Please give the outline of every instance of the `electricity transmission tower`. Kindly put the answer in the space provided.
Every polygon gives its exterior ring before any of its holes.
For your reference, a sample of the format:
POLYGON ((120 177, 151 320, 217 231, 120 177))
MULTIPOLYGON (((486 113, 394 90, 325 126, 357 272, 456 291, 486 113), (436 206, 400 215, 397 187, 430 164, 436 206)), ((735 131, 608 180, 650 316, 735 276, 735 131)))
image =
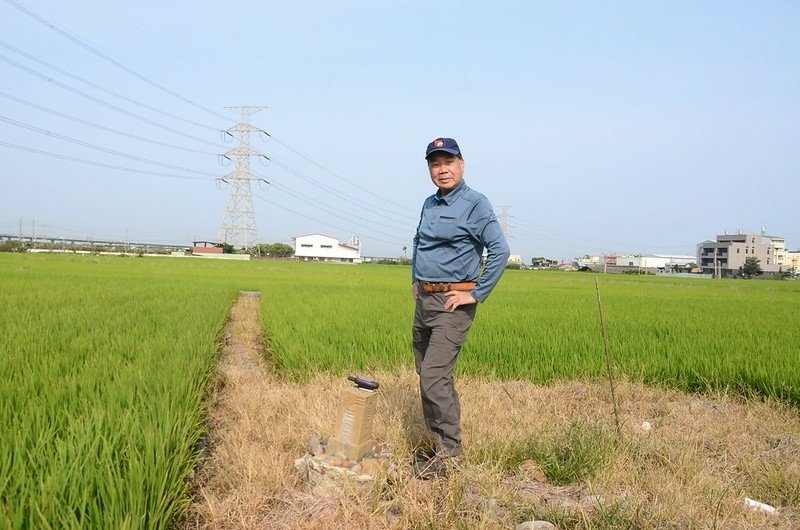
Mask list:
POLYGON ((508 211, 511 207, 509 206, 498 206, 501 210, 500 214, 497 217, 504 235, 507 240, 511 239, 509 220, 510 215, 508 211))
POLYGON ((240 113, 240 122, 233 127, 222 131, 224 135, 237 139, 237 146, 220 156, 228 160, 233 160, 235 165, 234 171, 217 180, 229 186, 229 191, 224 216, 218 237, 219 242, 231 244, 235 247, 249 249, 257 243, 257 231, 251 189, 251 181, 269 183, 263 179, 252 174, 250 170, 250 158, 254 156, 270 160, 266 156, 250 147, 250 134, 254 132, 268 134, 264 131, 249 124, 250 116, 262 110, 265 106, 234 106, 224 108, 240 113))

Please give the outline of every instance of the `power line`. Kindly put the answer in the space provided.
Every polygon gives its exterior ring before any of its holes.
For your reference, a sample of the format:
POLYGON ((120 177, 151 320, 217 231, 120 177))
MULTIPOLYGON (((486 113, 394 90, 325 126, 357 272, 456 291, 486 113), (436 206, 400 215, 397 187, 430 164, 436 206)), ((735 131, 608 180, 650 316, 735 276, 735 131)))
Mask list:
POLYGON ((275 186, 282 191, 294 197, 311 203, 311 205, 324 212, 335 217, 372 230, 376 233, 389 237, 397 237, 394 235, 373 228, 378 225, 390 228, 394 228, 363 217, 354 215, 352 213, 344 212, 314 199, 309 198, 282 186, 275 186), (362 220, 369 224, 360 223, 353 218, 362 220), (335 212, 336 211, 345 213, 345 216, 335 212))
MULTIPOLYGON (((347 212, 316 199, 307 196, 279 184, 273 180, 270 184, 280 190, 298 199, 304 200, 316 204, 318 208, 338 217, 338 215, 330 211, 332 210, 344 213, 348 215, 345 219, 355 218, 370 223, 370 226, 382 226, 391 229, 396 229, 401 225, 391 225, 356 215, 351 212, 347 212)), ((402 227, 408 228, 407 224, 402 227)))
POLYGON ((521 227, 511 224, 510 228, 514 229, 517 233, 531 237, 555 242, 568 242, 578 244, 580 244, 566 237, 548 235, 548 234, 539 233, 531 231, 523 227, 521 227))
MULTIPOLYGON (((196 153, 210 155, 217 154, 209 151, 202 151, 183 147, 152 140, 111 128, 54 110, 5 93, 0 91, 0 96, 36 109, 102 130, 153 144, 196 153)), ((273 180, 272 184, 283 191, 308 201, 314 201, 316 200, 293 191, 289 188, 276 183, 273 180)), ((284 164, 277 162, 279 166, 296 175, 306 176, 298 171, 284 164)), ((391 228, 392 226, 370 220, 371 223, 391 228)), ((59 136, 49 131, 37 131, 53 136, 59 136)), ((306 178, 316 184, 321 184, 318 180, 308 177, 306 178)), ((213 175, 209 173, 200 173, 207 175, 213 175)), ((21 126, 26 126, 15 122, 21 126)), ((368 219, 359 217, 364 220, 368 219)))
MULTIPOLYGON (((512 226, 523 237, 517 237, 514 243, 518 246, 524 246, 538 249, 537 252, 544 251, 562 255, 567 252, 572 252, 576 255, 582 255, 586 253, 586 247, 590 246, 594 248, 607 248, 614 245, 622 245, 631 247, 638 246, 644 247, 648 246, 662 249, 677 248, 685 249, 686 245, 665 246, 663 245, 640 245, 616 243, 606 241, 592 240, 583 238, 578 241, 563 237, 531 232, 523 228, 512 226)), ((663 252, 668 253, 669 249, 663 252)), ((590 253, 595 251, 588 250, 590 253)))
POLYGON ((361 199, 352 196, 329 186, 319 180, 289 166, 273 158, 272 157, 271 162, 279 167, 292 174, 299 177, 304 180, 313 184, 317 187, 340 198, 341 199, 354 205, 359 208, 387 218, 391 218, 394 221, 405 225, 405 222, 395 217, 391 217, 389 213, 376 207, 361 199))
MULTIPOLYGON (((28 124, 0 115, 0 121, 4 122, 42 134, 111 154, 168 168, 203 175, 215 177, 215 174, 193 170, 160 162, 110 149, 60 134, 28 124)), ((303 194, 274 181, 273 185, 278 189, 294 197, 311 203, 317 208, 336 217, 353 222, 353 218, 359 219, 371 224, 364 225, 355 221, 359 225, 372 228, 376 225, 394 229, 406 224, 390 225, 350 213, 303 194), (335 213, 338 211, 349 216, 345 216, 335 213)), ((395 237, 391 234, 378 231, 376 232, 389 237, 395 237)))
POLYGON ((78 81, 91 87, 153 112, 164 115, 177 120, 209 130, 218 131, 218 128, 202 124, 150 106, 109 89, 38 58, 0 40, 0 45, 28 59, 51 69, 68 77, 78 81))
MULTIPOLYGON (((640 243, 603 240, 598 241, 567 232, 519 219, 513 216, 512 217, 515 221, 523 225, 526 225, 533 230, 544 232, 550 232, 553 236, 547 236, 540 234, 536 234, 536 237, 553 238, 558 238, 557 240, 566 240, 576 245, 584 243, 601 246, 606 246, 613 245, 631 247, 653 247, 653 243, 640 243)), ((674 248, 686 248, 686 245, 670 244, 668 245, 658 245, 655 247, 665 249, 674 248)))
MULTIPOLYGON (((585 244, 577 242, 561 237, 555 237, 531 232, 513 225, 511 227, 518 234, 515 241, 517 246, 529 246, 555 253, 562 253, 569 248, 579 248, 585 246, 585 244)), ((595 245, 594 241, 589 244, 595 245)))
MULTIPOLYGON (((6 0, 6 2, 30 17, 105 60, 146 82, 188 103, 198 106, 197 104, 134 71, 76 36, 52 23, 32 10, 13 0, 6 0)), ((145 105, 103 87, 44 61, 6 44, 6 47, 54 70, 95 88, 152 111, 202 127, 206 126, 145 105)), ((132 117, 168 131, 177 133, 177 131, 132 113, 75 89, 6 58, 6 62, 31 74, 40 77, 53 84, 132 117)), ((350 185, 370 195, 404 210, 413 211, 414 210, 378 195, 372 191, 345 178, 282 142, 276 140, 286 148, 321 169, 350 185)), ((154 161, 108 149, 48 131, 43 129, 32 128, 37 132, 120 156, 177 169, 183 171, 187 169, 160 163, 154 161)), ((346 197, 348 201, 366 210, 371 208, 364 208, 363 200, 355 198, 328 186, 322 185, 319 181, 279 162, 277 164, 285 170, 296 175, 302 175, 320 187, 340 197, 346 197)), ((50 156, 103 167, 110 167, 126 171, 136 171, 130 169, 67 156, 33 149, 4 142, 2 145, 50 156)), ((122 132, 54 111, 63 117, 118 134, 122 132)), ((219 117, 226 118, 220 114, 205 108, 203 109, 219 117)), ((386 212, 373 210, 384 218, 386 218, 386 212)), ((31 128, 32 127, 17 121, 15 125, 31 128)), ((137 171, 144 174, 158 174, 157 172, 137 171)), ((309 199, 319 205, 324 205, 323 201, 317 201, 309 199)), ((190 135, 183 135, 192 139, 203 141, 190 135)), ((138 139, 147 140, 133 135, 125 135, 138 139)), ((288 187, 282 191, 293 193, 288 187)), ((48 111, 53 110, 40 107, 40 110, 48 111)), ((178 177, 174 175, 159 174, 165 176, 178 177)), ((209 142, 203 142, 213 145, 209 142)))
MULTIPOLYGON (((101 238, 111 240, 120 237, 121 232, 97 232, 92 229, 78 228, 66 225, 47 223, 50 234, 47 239, 73 239, 73 237, 64 235, 70 233, 84 235, 90 234, 93 239, 101 238)), ((185 238, 186 234, 178 235, 167 235, 159 232, 156 236, 149 232, 145 232, 134 229, 130 229, 130 236, 149 241, 149 243, 158 243, 171 242, 177 239, 185 238)), ((13 227, 15 229, 18 225, 16 222, 11 224, 6 224, 0 223, 0 227, 7 226, 6 231, 13 227)))
POLYGON ((129 111, 65 84, 17 62, 1 54, 0 59, 5 62, 34 76, 38 77, 61 88, 101 105, 148 124, 155 127, 210 145, 215 146, 219 145, 212 142, 195 137, 178 130, 159 123, 140 115, 129 111))
POLYGON ((49 21, 34 11, 13 0, 3 0, 8 4, 16 8, 23 13, 63 36, 78 45, 109 63, 125 71, 152 86, 178 99, 195 107, 227 121, 227 117, 215 111, 197 103, 158 83, 148 78, 89 44, 70 32, 49 21))
POLYGON ((322 165, 309 157, 298 151, 271 135, 270 136, 272 139, 284 147, 302 158, 335 177, 369 195, 380 199, 388 203, 407 211, 417 213, 417 211, 404 205, 395 202, 376 194, 371 190, 351 181, 322 165))
MULTIPOLYGON (((216 128, 207 126, 143 104, 116 92, 112 91, 67 71, 57 67, 19 49, 0 41, 1 45, 38 63, 51 68, 61 73, 95 88, 152 111, 201 127, 217 130, 216 128)), ((273 137, 277 143, 309 162, 339 179, 372 196, 407 211, 414 211, 413 209, 385 198, 364 187, 349 180, 286 144, 278 139, 273 137)), ((5 0, 9 3, 43 23, 47 22, 46 20, 12 0, 5 0)), ((73 37, 61 29, 57 30, 66 36, 73 37)), ((287 166, 284 169, 298 173, 287 166)), ((16 66, 21 67, 18 63, 11 63, 16 66)), ((333 188, 328 188, 330 192, 334 192, 333 188)), ((146 34, 143 30, 139 30, 146 34)))
POLYGON ((192 62, 181 55, 148 32, 127 18, 107 3, 101 0, 95 0, 99 3, 129 25, 146 36, 158 45, 180 60, 216 83, 223 85, 237 95, 242 97, 241 93, 233 86, 229 82, 220 79, 208 73, 192 62))
POLYGON ((7 123, 39 133, 103 152, 126 158, 167 168, 205 176, 217 177, 216 174, 199 171, 160 162, 135 155, 125 153, 73 138, 15 120, 0 115, 0 120, 7 123))
POLYGON ((209 151, 203 151, 180 146, 150 139, 115 129, 54 110, 14 96, 0 91, 0 96, 35 109, 104 131, 156 145, 199 154, 216 156, 216 153, 209 151))
MULTIPOLYGON (((253 194, 254 197, 271 205, 299 216, 306 219, 316 222, 334 229, 343 231, 347 233, 354 233, 353 229, 343 228, 309 216, 307 214, 296 211, 278 203, 269 200, 256 194, 253 194)), ((407 241, 397 238, 392 241, 390 241, 378 238, 370 238, 376 241, 389 244, 402 243, 406 243, 407 241)))
POLYGON ((581 238, 575 234, 545 226, 521 219, 517 217, 512 215, 511 218, 515 221, 523 225, 528 225, 531 229, 539 230, 556 234, 568 237, 574 237, 579 240, 581 238))
POLYGON ((197 177, 156 172, 130 168, 83 159, 18 145, 6 142, 0 141, 0 145, 28 152, 59 159, 100 167, 113 169, 128 172, 171 178, 189 180, 197 180, 210 181, 205 177, 197 177))

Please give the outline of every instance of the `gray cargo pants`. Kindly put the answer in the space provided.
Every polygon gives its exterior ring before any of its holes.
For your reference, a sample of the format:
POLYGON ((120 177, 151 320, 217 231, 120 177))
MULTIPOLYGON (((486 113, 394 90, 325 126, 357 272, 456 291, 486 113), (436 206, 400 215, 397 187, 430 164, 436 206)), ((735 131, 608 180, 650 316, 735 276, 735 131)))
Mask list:
POLYGON ((416 372, 419 374, 423 413, 427 427, 433 436, 435 441, 437 454, 444 456, 459 456, 462 452, 460 421, 460 403, 454 386, 453 371, 460 349, 467 338, 469 329, 476 314, 477 304, 461 306, 452 312, 444 310, 445 293, 426 293, 420 289, 417 297, 413 329, 413 342, 416 372))

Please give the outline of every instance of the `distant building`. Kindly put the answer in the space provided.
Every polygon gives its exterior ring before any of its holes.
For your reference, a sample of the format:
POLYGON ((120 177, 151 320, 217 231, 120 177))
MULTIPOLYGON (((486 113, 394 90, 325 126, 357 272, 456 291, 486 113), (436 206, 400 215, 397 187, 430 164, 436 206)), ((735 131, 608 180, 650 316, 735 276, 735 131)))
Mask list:
POLYGON ((774 252, 774 261, 781 272, 787 270, 786 263, 787 254, 786 249, 786 242, 785 238, 776 236, 764 235, 761 236, 771 241, 774 252))
POLYGON ((706 241, 699 244, 697 257, 698 263, 705 274, 711 274, 715 277, 734 277, 738 275, 747 258, 756 257, 759 261, 761 270, 766 273, 776 273, 787 268, 786 263, 785 238, 774 236, 751 234, 725 234, 716 236, 716 241, 706 241), (782 263, 778 264, 778 255, 782 263))
POLYGON ((785 262, 784 269, 786 271, 800 272, 800 249, 793 251, 787 251, 784 258, 785 262))
POLYGON ((294 254, 297 259, 303 261, 314 261, 360 263, 362 262, 359 237, 355 236, 346 244, 340 243, 338 239, 320 234, 315 233, 293 237, 295 244, 295 250, 294 254))
POLYGON ((601 257, 597 255, 591 256, 587 256, 589 255, 583 257, 576 260, 577 267, 582 268, 588 268, 594 270, 596 270, 598 266, 602 267, 601 257))
POLYGON ((656 254, 638 255, 612 254, 610 255, 585 257, 577 260, 577 264, 579 268, 612 273, 619 273, 635 269, 651 273, 666 272, 676 269, 687 270, 689 264, 696 261, 697 257, 689 255, 676 255, 656 254))
POLYGON ((696 256, 686 255, 675 255, 650 254, 646 255, 625 255, 615 256, 614 265, 618 267, 629 267, 645 269, 668 270, 674 267, 685 267, 696 260, 696 256))
POLYGON ((224 244, 212 241, 194 241, 191 254, 193 256, 204 258, 209 258, 227 260, 250 260, 250 254, 224 253, 223 245, 224 244))
POLYGON ((532 258, 531 263, 531 267, 535 269, 539 269, 552 268, 558 266, 558 261, 542 257, 535 257, 537 258, 532 258))
POLYGON ((223 254, 223 249, 222 244, 212 241, 193 241, 192 254, 195 255, 223 254))
POLYGON ((523 260, 521 255, 511 254, 507 260, 507 264, 512 265, 522 265, 523 260))

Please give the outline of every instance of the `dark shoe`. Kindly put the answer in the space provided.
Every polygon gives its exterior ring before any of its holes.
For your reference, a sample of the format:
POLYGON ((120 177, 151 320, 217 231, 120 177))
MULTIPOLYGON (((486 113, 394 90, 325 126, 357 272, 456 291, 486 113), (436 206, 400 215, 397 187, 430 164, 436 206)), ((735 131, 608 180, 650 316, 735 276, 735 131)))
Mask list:
POLYGON ((448 457, 434 456, 426 460, 415 459, 414 466, 414 474, 416 478, 423 480, 428 480, 436 478, 445 478, 458 469, 461 465, 461 457, 448 457))
POLYGON ((428 478, 432 478, 432 476, 428 476, 431 469, 430 462, 435 456, 435 451, 432 449, 421 449, 421 448, 414 451, 412 466, 415 478, 428 480, 428 478))
POLYGON ((419 448, 414 451, 414 462, 426 462, 433 458, 436 454, 435 450, 431 448, 425 449, 419 448))

